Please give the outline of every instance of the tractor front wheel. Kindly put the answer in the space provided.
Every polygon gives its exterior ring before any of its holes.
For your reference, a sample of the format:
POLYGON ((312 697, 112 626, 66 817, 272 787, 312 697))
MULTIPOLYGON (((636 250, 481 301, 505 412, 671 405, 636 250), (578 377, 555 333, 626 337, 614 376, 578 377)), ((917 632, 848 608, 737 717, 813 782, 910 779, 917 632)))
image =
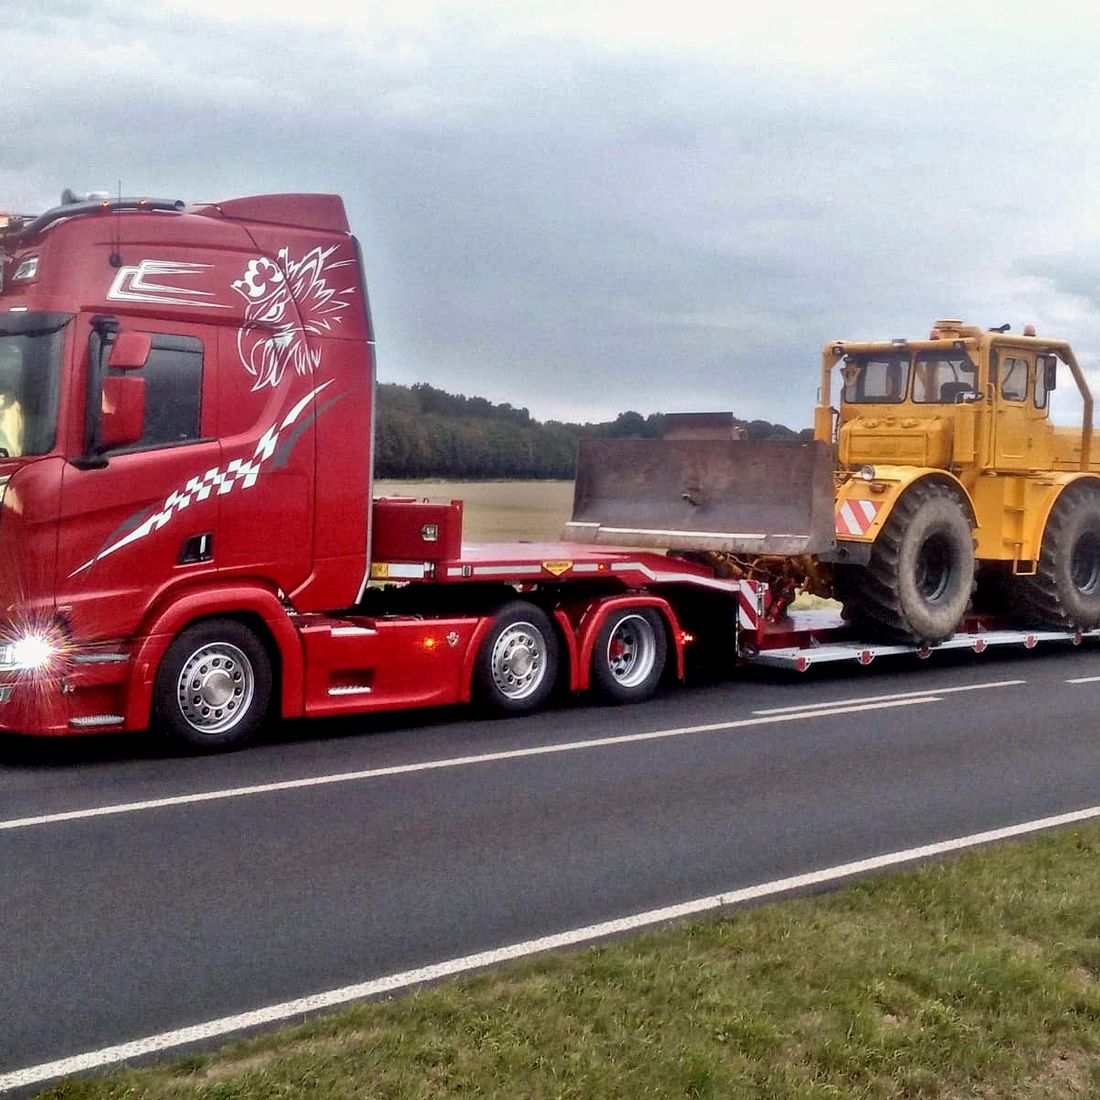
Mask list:
POLYGON ((918 485, 901 495, 874 545, 869 563, 863 567, 848 566, 837 571, 837 592, 850 622, 873 638, 909 644, 936 644, 951 638, 962 621, 974 588, 975 567, 971 525, 957 494, 943 484, 918 485))

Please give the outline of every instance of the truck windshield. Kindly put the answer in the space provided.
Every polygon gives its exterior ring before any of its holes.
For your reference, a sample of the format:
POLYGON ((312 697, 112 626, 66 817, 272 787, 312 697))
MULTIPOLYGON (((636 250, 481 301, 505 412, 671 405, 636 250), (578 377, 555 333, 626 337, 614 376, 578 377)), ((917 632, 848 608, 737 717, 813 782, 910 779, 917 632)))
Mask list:
POLYGON ((0 457, 17 457, 47 453, 55 444, 61 360, 65 329, 73 315, 53 313, 25 313, 0 317, 0 457))
POLYGON ((841 371, 844 383, 843 390, 843 401, 850 404, 874 404, 899 403, 905 400, 908 390, 910 367, 908 356, 902 353, 897 355, 853 355, 846 357, 841 371))

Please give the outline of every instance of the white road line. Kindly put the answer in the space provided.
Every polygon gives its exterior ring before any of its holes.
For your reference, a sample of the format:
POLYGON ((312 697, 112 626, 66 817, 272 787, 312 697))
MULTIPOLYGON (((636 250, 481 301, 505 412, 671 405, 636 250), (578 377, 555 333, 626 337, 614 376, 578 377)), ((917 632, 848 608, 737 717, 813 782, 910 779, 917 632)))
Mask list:
POLYGON ((838 701, 754 710, 753 714, 759 716, 778 715, 832 708, 844 704, 856 704, 911 699, 988 689, 1001 688, 1025 684, 1027 680, 1017 679, 952 687, 932 688, 926 690, 856 698, 838 701))
POLYGON ((0 1074, 0 1091, 31 1085, 176 1048, 191 1043, 220 1038, 246 1029, 283 1022, 298 1016, 547 951, 565 948, 723 908, 774 896, 960 850, 1100 817, 1100 805, 871 857, 602 922, 469 955, 158 1034, 50 1062, 0 1074))
POLYGON ((70 821, 147 811, 155 809, 369 780, 378 778, 586 750, 795 721, 939 701, 934 695, 923 695, 917 698, 875 702, 861 705, 840 706, 808 713, 784 714, 561 743, 535 747, 325 775, 124 803, 120 803, 0 821, 0 832, 70 821))
POLYGON ((1072 684, 1085 684, 1089 683, 1100 682, 1100 676, 1092 676, 1090 677, 1084 677, 1068 679, 1065 682, 1072 684))

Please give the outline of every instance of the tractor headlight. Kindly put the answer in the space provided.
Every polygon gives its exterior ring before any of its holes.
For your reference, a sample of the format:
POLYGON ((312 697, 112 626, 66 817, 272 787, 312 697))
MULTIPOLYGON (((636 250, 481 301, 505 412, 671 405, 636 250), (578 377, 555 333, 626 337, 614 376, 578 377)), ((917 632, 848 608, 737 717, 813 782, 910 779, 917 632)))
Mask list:
POLYGON ((858 472, 858 476, 863 480, 867 482, 875 481, 876 473, 874 466, 870 465, 863 465, 858 472))

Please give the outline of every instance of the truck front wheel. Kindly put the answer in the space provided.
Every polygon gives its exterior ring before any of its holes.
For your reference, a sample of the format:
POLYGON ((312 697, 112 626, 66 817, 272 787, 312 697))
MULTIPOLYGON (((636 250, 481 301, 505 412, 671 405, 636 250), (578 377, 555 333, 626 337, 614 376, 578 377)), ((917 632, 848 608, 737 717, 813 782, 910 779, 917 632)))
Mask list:
POLYGON ((520 714, 535 710, 543 703, 553 689, 558 667, 558 641, 549 617, 538 607, 525 601, 512 601, 499 610, 478 652, 473 679, 474 695, 488 710, 504 714, 520 714))
POLYGON ((667 640, 661 616, 651 608, 626 608, 610 614, 598 632, 593 652, 591 669, 593 687, 605 702, 620 704, 644 701, 655 692, 662 676, 667 656, 667 640))
POLYGON ((172 741, 188 750, 215 751, 238 748, 253 738, 268 712, 272 691, 272 665, 263 644, 249 628, 232 619, 212 619, 189 626, 171 643, 159 667, 154 686, 154 715, 157 728, 172 741))

